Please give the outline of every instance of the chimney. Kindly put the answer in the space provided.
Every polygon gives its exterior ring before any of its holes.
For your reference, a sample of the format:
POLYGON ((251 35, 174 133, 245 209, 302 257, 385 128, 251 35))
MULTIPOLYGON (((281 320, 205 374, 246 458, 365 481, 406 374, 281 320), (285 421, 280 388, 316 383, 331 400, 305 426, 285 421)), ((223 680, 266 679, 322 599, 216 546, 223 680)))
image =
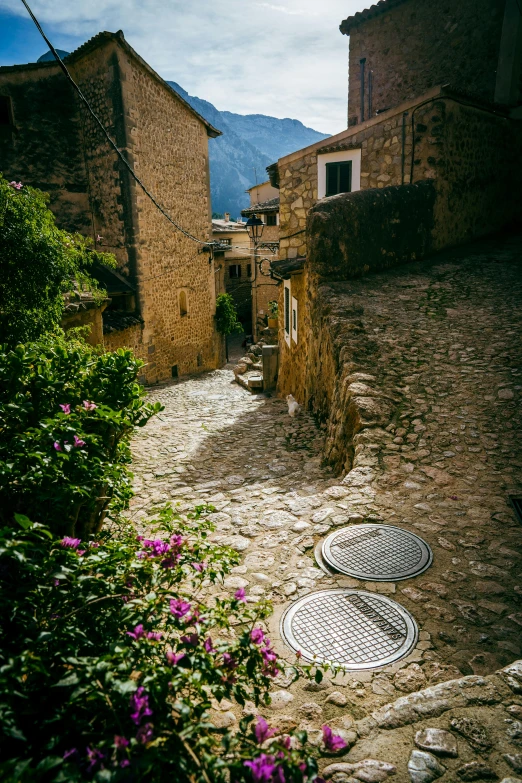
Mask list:
POLYGON ((230 213, 226 212, 224 214, 224 220, 226 223, 230 222, 230 213))

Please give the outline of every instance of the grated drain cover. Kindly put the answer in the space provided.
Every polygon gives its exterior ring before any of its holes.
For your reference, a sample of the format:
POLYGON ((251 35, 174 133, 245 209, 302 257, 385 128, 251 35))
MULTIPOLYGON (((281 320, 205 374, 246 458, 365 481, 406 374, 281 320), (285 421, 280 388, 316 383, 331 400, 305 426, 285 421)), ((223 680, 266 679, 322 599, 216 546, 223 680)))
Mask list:
POLYGON ((408 612, 399 604, 386 597, 366 592, 347 589, 334 589, 315 592, 307 595, 290 605, 281 619, 281 630, 283 638, 294 651, 300 651, 304 659, 338 664, 348 670, 372 669, 387 665, 407 655, 416 644, 418 635, 416 623, 408 612))
POLYGON ((326 538, 322 547, 322 554, 327 565, 339 572, 356 578, 373 581, 396 581, 406 579, 421 573, 432 564, 432 551, 426 542, 415 534, 394 526, 381 524, 361 524, 335 531, 326 538))

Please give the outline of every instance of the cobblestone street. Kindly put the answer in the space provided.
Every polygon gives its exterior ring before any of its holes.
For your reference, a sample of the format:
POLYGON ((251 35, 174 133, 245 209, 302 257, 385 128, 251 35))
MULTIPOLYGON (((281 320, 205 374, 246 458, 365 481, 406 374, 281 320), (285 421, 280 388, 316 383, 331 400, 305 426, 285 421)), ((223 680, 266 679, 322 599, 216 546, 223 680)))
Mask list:
MULTIPOLYGON (((364 718, 377 708, 415 691, 468 675, 488 675, 520 657, 522 628, 521 529, 507 496, 521 493, 520 374, 522 285, 519 272, 520 243, 511 239, 500 245, 489 241, 434 261, 340 285, 338 307, 349 297, 351 305, 363 304, 365 329, 380 350, 373 373, 364 381, 390 405, 389 425, 364 429, 358 436, 353 471, 337 478, 321 466, 323 432, 308 413, 292 420, 282 399, 253 396, 236 385, 229 368, 152 389, 149 396, 166 407, 134 440, 136 491, 132 513, 138 523, 166 501, 179 502, 182 511, 204 501, 216 506, 216 540, 233 546, 245 556, 221 589, 231 591, 244 587, 251 602, 267 596, 276 606, 270 629, 279 652, 294 660, 279 638, 278 622, 284 608, 299 596, 328 586, 348 586, 388 594, 408 609, 419 624, 420 638, 412 655, 380 671, 352 673, 320 686, 276 683, 273 703, 266 711, 275 726, 302 725, 310 730, 311 741, 319 742, 319 726, 327 720, 353 746, 358 734, 361 738, 347 758, 359 761, 369 749, 380 748, 397 766, 397 781, 405 780, 412 730, 408 729, 393 746, 363 739, 377 724, 364 724, 364 718), (314 563, 314 546, 329 530, 363 521, 384 521, 420 534, 433 547, 433 565, 421 576, 398 583, 368 582, 324 574, 314 563)), ((501 706, 493 708, 501 734, 490 742, 506 743, 504 721, 510 717, 501 706)), ((477 748, 462 741, 458 764, 474 762, 477 748)), ((240 713, 227 703, 221 711, 222 724, 235 722, 240 713)), ((337 780, 384 780, 386 776, 351 778, 342 769, 337 780)), ((494 769, 507 776, 509 769, 497 754, 494 769)), ((478 689, 489 687, 486 679, 470 678, 478 689)), ((438 716, 455 706, 446 693, 447 706, 432 714, 438 716)), ((428 725, 449 728, 440 718, 428 725)), ((472 704, 495 703, 478 697, 472 704)), ((392 721, 386 730, 407 724, 392 721)), ((450 771, 442 780, 457 780, 450 771)))

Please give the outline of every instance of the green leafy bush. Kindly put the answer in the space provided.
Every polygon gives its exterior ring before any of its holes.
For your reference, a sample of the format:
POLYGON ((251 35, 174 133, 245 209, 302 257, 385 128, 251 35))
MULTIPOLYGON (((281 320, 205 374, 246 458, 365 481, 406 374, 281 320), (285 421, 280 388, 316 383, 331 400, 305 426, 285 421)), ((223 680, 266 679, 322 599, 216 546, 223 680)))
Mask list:
POLYGON ((34 343, 0 351, 0 522, 9 523, 16 511, 49 525, 58 534, 83 536, 100 528, 107 510, 116 511, 125 507, 131 495, 129 465, 130 461, 129 439, 135 427, 142 427, 162 406, 144 403, 144 389, 135 381, 142 363, 130 351, 121 349, 113 353, 103 353, 81 341, 52 336, 34 343))
MULTIPOLYGON (((214 700, 230 699, 242 706, 247 700, 259 705, 269 702, 269 689, 280 665, 262 625, 270 610, 266 603, 248 604, 241 588, 233 598, 205 598, 205 586, 223 577, 238 560, 238 554, 210 543, 206 537, 212 526, 203 514, 209 510, 201 506, 184 519, 167 507, 155 522, 162 537, 144 540, 127 527, 100 534, 97 539, 55 538, 48 528, 17 515, 18 524, 0 531, 0 778, 11 783, 61 783, 84 780, 195 783, 316 781, 316 762, 303 751, 306 734, 276 736, 263 719, 242 718, 238 730, 215 728, 208 713, 214 700)), ((327 741, 338 750, 344 743, 325 726, 327 741)))
POLYGON ((111 254, 98 252, 92 249, 92 241, 80 235, 61 230, 56 226, 54 215, 47 207, 48 195, 38 190, 15 182, 9 183, 0 173, 0 256, 2 273, 0 277, 0 344, 15 345, 20 342, 38 339, 42 335, 59 327, 64 307, 64 293, 75 287, 86 288, 96 294, 98 286, 88 273, 94 261, 113 268, 117 263, 111 254))
POLYGON ((237 317, 237 312, 234 301, 231 295, 226 292, 217 296, 216 301, 216 327, 218 331, 225 336, 235 332, 241 332, 243 328, 237 317))

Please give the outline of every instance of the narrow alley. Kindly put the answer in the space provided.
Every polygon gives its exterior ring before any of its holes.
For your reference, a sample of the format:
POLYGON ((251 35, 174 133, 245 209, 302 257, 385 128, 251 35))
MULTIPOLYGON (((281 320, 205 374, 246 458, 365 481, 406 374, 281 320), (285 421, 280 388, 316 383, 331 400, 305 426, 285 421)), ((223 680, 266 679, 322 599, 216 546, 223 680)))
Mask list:
MULTIPOLYGON (((244 587, 250 602, 268 597, 275 605, 270 631, 279 653, 292 662, 296 658, 282 642, 278 626, 283 611, 292 601, 315 590, 334 587, 356 588, 389 596, 407 608, 419 626, 419 638, 410 655, 380 670, 353 671, 317 686, 276 682, 270 720, 282 730, 298 725, 309 730, 311 741, 319 741, 321 724, 326 720, 352 745, 369 732, 366 715, 401 697, 450 680, 471 682, 480 692, 472 704, 495 704, 487 676, 520 657, 522 623, 520 565, 521 526, 509 504, 509 495, 521 494, 513 472, 521 463, 521 441, 517 434, 520 392, 519 331, 521 284, 517 269, 520 245, 510 239, 501 246, 490 242, 431 261, 345 284, 339 295, 340 311, 345 297, 364 307, 363 326, 382 351, 374 369, 382 392, 401 400, 390 415, 390 425, 367 430, 356 449, 355 468, 343 478, 320 466, 324 432, 307 412, 290 419, 285 401, 275 397, 253 396, 236 385, 229 367, 149 390, 166 408, 134 441, 136 489, 132 515, 141 525, 155 508, 171 500, 184 512, 202 501, 215 506, 216 540, 234 547, 243 554, 243 561, 225 581, 224 592, 244 587), (423 574, 402 582, 365 582, 320 570, 314 556, 314 546, 334 529, 362 522, 386 522, 412 531, 426 540, 434 553, 432 566, 423 574)), ((405 781, 407 755, 402 735, 395 751, 381 744, 405 781)), ((228 702, 217 712, 222 725, 232 725, 241 714, 228 702)), ((347 758, 358 760, 380 742, 361 739, 347 758)), ((477 749, 465 744, 457 763, 472 763, 477 749)), ((438 715, 454 706, 446 692, 444 708, 437 693, 438 715)), ((484 716, 484 725, 499 723, 489 713, 504 709, 500 705, 484 716)), ((392 721, 387 730, 403 724, 392 721)))

